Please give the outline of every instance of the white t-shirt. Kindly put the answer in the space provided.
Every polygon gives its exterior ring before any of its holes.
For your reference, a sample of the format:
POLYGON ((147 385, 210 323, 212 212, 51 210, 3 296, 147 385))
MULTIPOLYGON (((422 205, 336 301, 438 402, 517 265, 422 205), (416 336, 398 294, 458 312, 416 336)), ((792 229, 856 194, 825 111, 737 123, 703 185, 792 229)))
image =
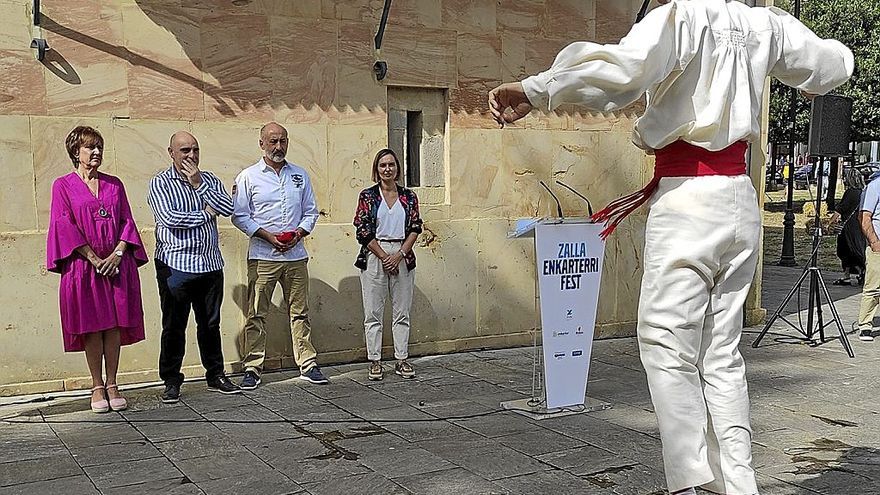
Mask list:
POLYGON ((382 201, 378 208, 377 217, 376 239, 381 240, 397 240, 405 238, 405 221, 406 213, 399 199, 394 204, 390 209, 383 196, 382 201))
POLYGON ((812 94, 825 94, 848 80, 854 69, 853 52, 836 40, 822 40, 795 18, 776 8, 751 8, 735 0, 675 0, 652 11, 617 44, 601 45, 589 42, 574 42, 559 53, 550 69, 522 81, 526 95, 534 107, 547 112, 563 104, 576 104, 598 112, 612 111, 628 106, 647 92, 647 108, 635 126, 633 142, 642 149, 660 149, 679 139, 714 152, 742 140, 758 142, 761 136, 760 113, 767 76, 773 76, 785 84, 812 94))

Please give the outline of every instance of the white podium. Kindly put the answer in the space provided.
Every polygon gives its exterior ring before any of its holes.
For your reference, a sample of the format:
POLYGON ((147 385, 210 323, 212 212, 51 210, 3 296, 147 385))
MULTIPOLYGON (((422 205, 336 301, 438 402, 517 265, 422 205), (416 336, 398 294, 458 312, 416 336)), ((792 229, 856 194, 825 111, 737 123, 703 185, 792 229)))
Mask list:
POLYGON ((536 307, 540 313, 542 352, 537 350, 537 330, 534 335, 534 358, 532 398, 501 402, 501 407, 538 419, 608 409, 610 404, 586 397, 590 361, 605 248, 605 243, 599 235, 605 225, 592 223, 586 218, 569 219, 531 219, 518 221, 516 230, 508 234, 509 238, 534 237, 536 257, 536 307))

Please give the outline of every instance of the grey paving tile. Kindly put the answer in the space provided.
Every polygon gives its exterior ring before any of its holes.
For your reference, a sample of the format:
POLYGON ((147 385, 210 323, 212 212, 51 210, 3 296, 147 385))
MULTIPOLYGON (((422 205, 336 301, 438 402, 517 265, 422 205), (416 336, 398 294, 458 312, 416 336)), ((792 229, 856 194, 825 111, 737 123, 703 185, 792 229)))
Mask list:
POLYGON ((473 434, 471 431, 447 421, 434 421, 432 422, 426 422, 376 423, 381 427, 409 441, 416 441, 459 436, 469 436, 473 434))
POLYGON ((617 495, 630 495, 665 494, 665 478, 662 472, 648 468, 640 464, 631 466, 615 467, 583 476, 586 481, 600 488, 604 488, 617 495))
POLYGON ((543 471, 537 473, 507 478, 495 481, 499 485, 513 494, 531 495, 541 493, 552 493, 561 495, 568 494, 575 495, 597 493, 601 488, 586 480, 562 471, 554 470, 552 471, 543 471))
POLYGON ((183 478, 182 473, 167 459, 163 457, 150 459, 124 462, 113 464, 94 466, 84 468, 85 472, 96 486, 103 491, 106 489, 155 481, 160 481, 183 478))
POLYGON ((452 423, 479 434, 489 437, 496 437, 508 435, 540 429, 541 427, 531 420, 519 414, 511 412, 502 412, 496 414, 461 420, 453 420, 452 423))
POLYGON ((32 495, 53 494, 76 495, 99 495, 100 493, 95 487, 89 478, 83 474, 74 476, 44 480, 27 483, 8 486, 0 487, 0 495, 32 495))
POLYGON ((436 418, 414 407, 403 404, 399 405, 365 412, 361 412, 359 416, 364 419, 372 422, 383 423, 395 421, 441 421, 436 418))
POLYGON ((206 481, 267 472, 273 469, 250 452, 244 452, 236 452, 218 453, 214 455, 198 457, 176 461, 177 468, 189 479, 196 483, 206 481))
POLYGON ((251 475, 244 475, 202 482, 198 484, 206 495, 237 495, 250 493, 264 495, 289 495, 306 493, 301 486, 277 471, 255 473, 251 475))
POLYGON ((368 415, 374 411, 380 409, 386 409, 404 406, 404 403, 393 398, 373 391, 368 390, 359 394, 335 399, 332 401, 335 406, 345 410, 357 416, 368 415))
POLYGON ((82 448, 119 443, 135 442, 144 440, 144 435, 133 426, 125 423, 108 423, 104 424, 76 424, 54 425, 58 436, 69 449, 82 448))
POLYGON ((444 495, 456 493, 478 494, 482 495, 497 494, 506 494, 510 491, 461 468, 446 470, 400 478, 395 481, 414 494, 435 495, 444 495))
POLYGON ((521 399, 528 396, 524 394, 489 382, 484 380, 476 380, 455 385, 439 384, 435 386, 444 394, 451 395, 470 400, 498 409, 501 402, 521 399))
POLYGON ((36 459, 15 461, 0 464, 0 486, 5 486, 70 477, 83 474, 82 470, 77 464, 73 457, 67 454, 36 459))
POLYGON ((205 413, 214 421, 220 420, 225 422, 215 422, 216 426, 234 441, 242 445, 259 445, 276 440, 302 437, 303 433, 297 429, 295 425, 287 423, 285 419, 266 408, 257 404, 237 407, 205 413))
POLYGON ((488 445, 469 449, 462 449, 459 454, 449 458, 450 461, 488 480, 496 480, 515 476, 526 475, 552 469, 552 467, 531 456, 525 455, 501 444, 491 439, 488 445))
POLYGON ((495 439, 502 444, 512 448, 527 455, 535 456, 552 452, 556 452, 573 448, 585 445, 584 442, 561 434, 556 432, 538 427, 536 427, 532 430, 499 437, 495 439))
POLYGON ((0 424, 0 463, 49 457, 67 454, 67 448, 47 424, 0 424))
POLYGON ((377 494, 390 494, 401 495, 412 493, 393 481, 377 473, 364 473, 366 474, 355 475, 332 479, 318 483, 313 483, 305 485, 309 493, 313 495, 331 495, 352 493, 377 494))
POLYGON ((552 466, 578 476, 591 474, 613 468, 621 468, 638 464, 636 461, 600 448, 588 445, 568 450, 553 452, 537 456, 539 460, 552 466))
POLYGON ((216 435, 219 431, 216 426, 205 421, 203 417, 182 403, 177 403, 152 410, 126 413, 125 415, 146 438, 153 442, 159 442, 184 438, 216 435))
POLYGON ((496 441, 466 430, 462 430, 466 433, 459 436, 449 436, 441 438, 427 439, 417 442, 418 446, 447 459, 453 459, 464 452, 479 451, 490 449, 499 445, 496 441))
POLYGON ((469 416, 477 416, 491 413, 497 410, 498 406, 491 406, 464 399, 454 399, 456 400, 445 401, 440 403, 428 402, 423 405, 416 406, 422 411, 436 417, 451 420, 460 418, 465 420, 469 416))
POLYGON ((392 479, 447 469, 457 467, 453 463, 419 447, 410 444, 406 445, 387 446, 366 451, 360 450, 358 461, 371 470, 387 478, 392 479))
POLYGON ((161 457, 162 455, 155 447, 146 441, 123 443, 81 448, 72 448, 71 453, 79 465, 85 467, 129 461, 161 457))
POLYGON ((251 447, 252 452, 270 466, 300 484, 329 480, 336 477, 363 474, 371 471, 357 460, 357 455, 347 451, 344 446, 337 446, 332 443, 323 443, 313 437, 301 438, 277 441, 258 447, 251 447))
POLYGON ((103 495, 152 495, 156 494, 181 495, 202 495, 205 493, 201 488, 185 477, 163 480, 153 481, 131 485, 110 488, 102 490, 103 495))
POLYGON ((155 443, 155 447, 165 456, 175 462, 200 457, 215 455, 228 455, 248 452, 245 448, 234 442, 228 437, 218 431, 218 434, 208 437, 195 437, 164 441, 155 443))
POLYGON ((250 406, 254 404, 254 400, 246 393, 234 394, 222 394, 204 389, 195 392, 181 395, 181 402, 196 411, 204 414, 220 410, 224 410, 237 407, 250 406))

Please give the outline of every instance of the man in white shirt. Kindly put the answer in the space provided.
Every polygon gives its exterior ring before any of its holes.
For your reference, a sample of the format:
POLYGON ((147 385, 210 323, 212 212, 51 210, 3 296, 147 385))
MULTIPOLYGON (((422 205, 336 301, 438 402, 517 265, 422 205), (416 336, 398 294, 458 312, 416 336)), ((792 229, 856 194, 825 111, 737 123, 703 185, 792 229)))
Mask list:
POLYGON ((873 341, 873 321, 877 308, 880 303, 880 238, 878 234, 880 230, 880 180, 874 179, 865 188, 862 196, 859 214, 859 221, 867 243, 865 255, 865 279, 858 318, 859 338, 864 341, 873 341))
POLYGON ((742 308, 757 265, 761 223, 755 191, 744 169, 747 142, 760 143, 761 104, 767 76, 773 76, 805 93, 824 94, 847 81, 855 65, 851 51, 836 40, 822 40, 794 18, 775 8, 752 8, 732 0, 664 0, 617 45, 574 42, 559 53, 550 69, 520 82, 501 85, 489 93, 490 112, 500 125, 518 120, 535 108, 548 112, 562 104, 578 104, 595 111, 612 112, 631 104, 647 92, 647 108, 634 127, 634 144, 657 155, 655 177, 644 189, 614 202, 594 218, 608 222, 604 236, 639 205, 651 201, 645 236, 644 267, 638 319, 638 343, 660 429, 668 490, 678 494, 695 493, 694 486, 729 495, 758 493, 751 461, 751 434, 744 362, 738 348, 742 327, 742 308))
POLYGON ((265 322, 276 283, 281 285, 288 311, 293 341, 294 358, 301 371, 300 378, 311 383, 324 384, 329 382, 316 364, 316 351, 309 339, 311 330, 308 312, 308 255, 301 240, 313 231, 318 217, 318 210, 309 176, 304 169, 287 161, 288 134, 285 128, 274 122, 265 125, 261 130, 260 146, 264 153, 260 161, 244 170, 237 176, 233 190, 234 208, 232 223, 250 238, 248 257, 248 292, 247 319, 244 329, 243 347, 245 374, 240 387, 245 390, 254 390, 259 385, 266 352, 266 333, 265 322))

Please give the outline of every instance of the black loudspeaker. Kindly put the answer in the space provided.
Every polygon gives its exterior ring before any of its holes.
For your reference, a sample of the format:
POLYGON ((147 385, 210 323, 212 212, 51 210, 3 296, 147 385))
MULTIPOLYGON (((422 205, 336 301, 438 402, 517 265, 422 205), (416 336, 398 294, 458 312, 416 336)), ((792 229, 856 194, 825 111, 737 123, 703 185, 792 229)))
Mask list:
POLYGON ((853 99, 847 97, 832 95, 826 95, 813 98, 809 134, 808 150, 810 155, 826 157, 841 157, 850 155, 849 147, 851 127, 853 99))

